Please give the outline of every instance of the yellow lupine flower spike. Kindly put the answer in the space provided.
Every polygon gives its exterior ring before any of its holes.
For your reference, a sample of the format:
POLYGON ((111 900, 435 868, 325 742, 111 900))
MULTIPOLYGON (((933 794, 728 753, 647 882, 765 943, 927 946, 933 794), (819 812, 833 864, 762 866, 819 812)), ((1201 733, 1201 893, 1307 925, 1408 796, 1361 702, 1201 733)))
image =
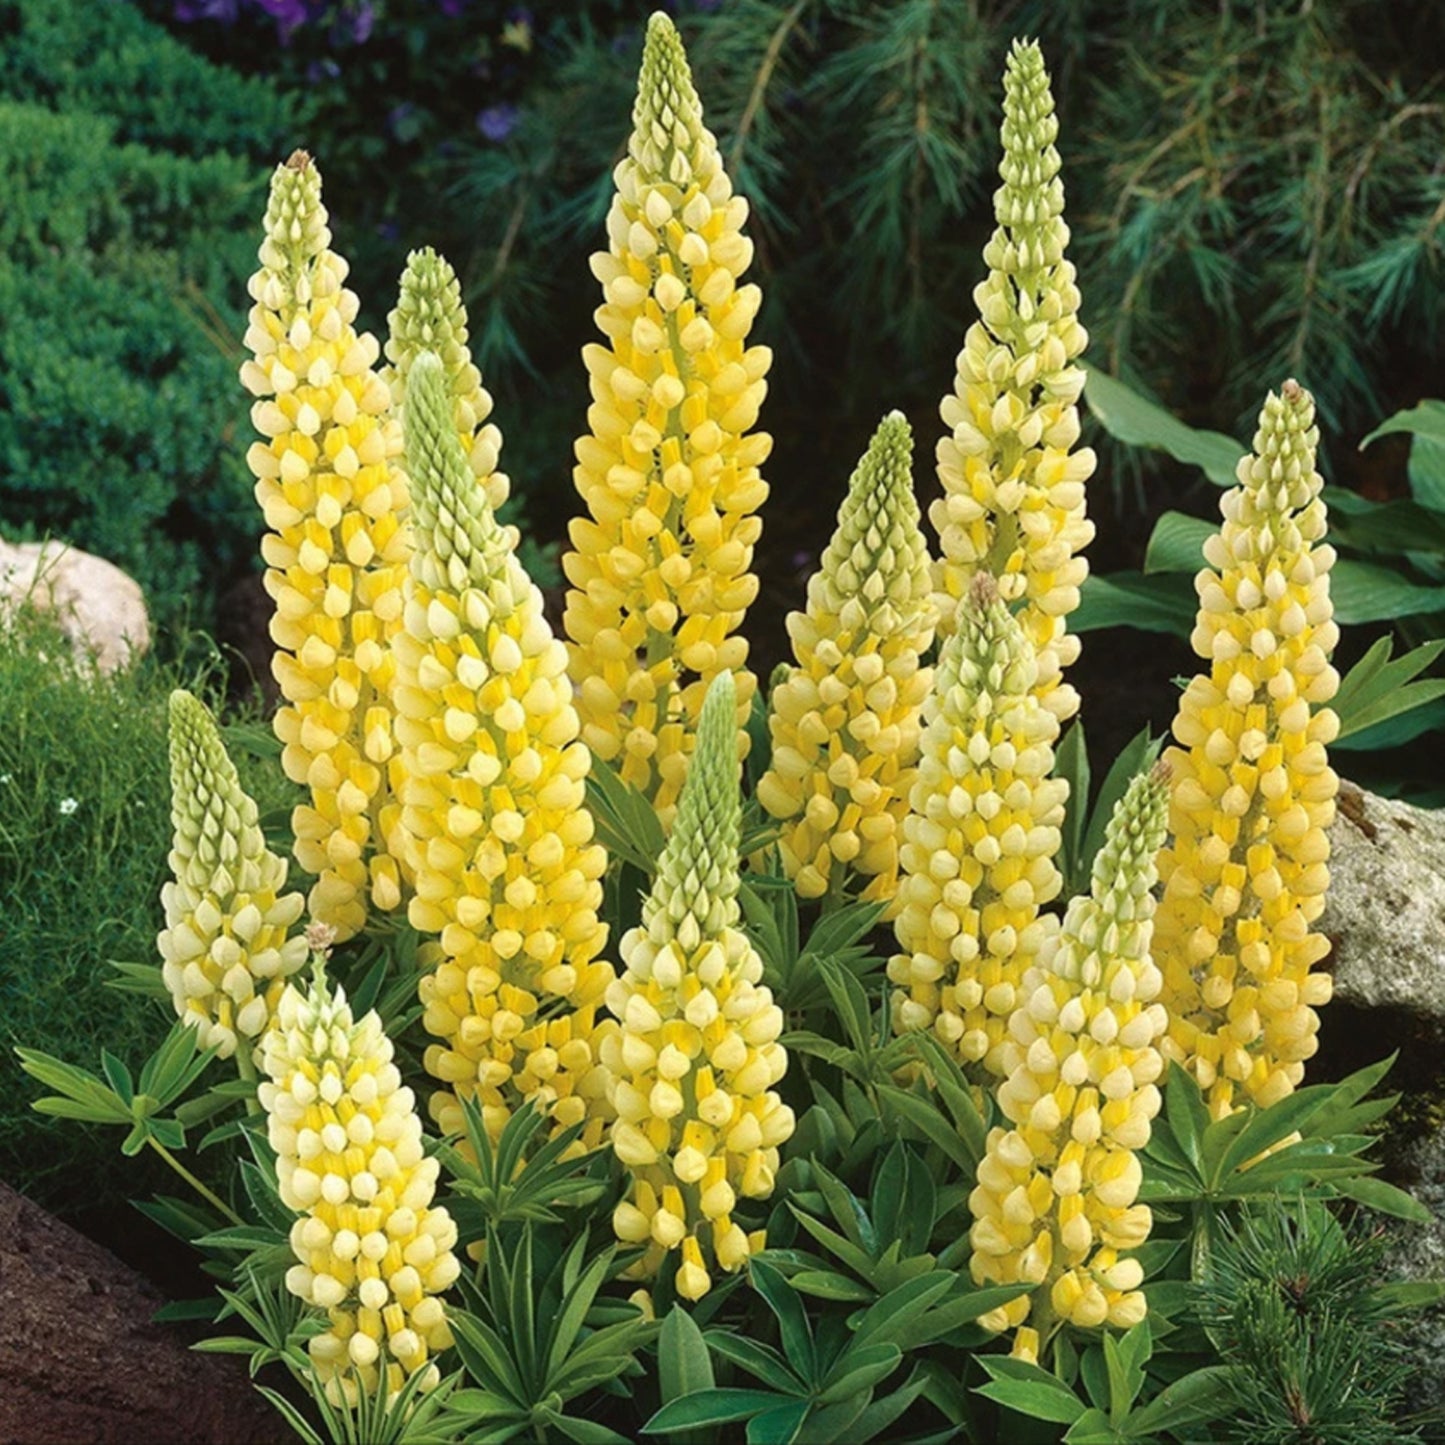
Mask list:
POLYGON ((416 1371, 426 1371, 422 1388, 431 1388, 440 1376, 430 1358, 453 1342, 440 1299, 460 1274, 456 1226, 446 1209, 432 1204, 440 1163, 425 1155, 413 1091, 402 1084, 391 1043, 375 1010, 355 1022, 341 987, 329 991, 321 967, 306 994, 288 985, 263 1049, 267 1079, 258 1092, 269 1117, 269 1141, 276 1154, 281 1201, 300 1215, 291 1229, 290 1244, 298 1262, 285 1275, 289 1291, 327 1314, 330 1328, 308 1340, 308 1353, 331 1401, 355 1403, 359 1389, 375 1390, 383 1370, 393 1393, 416 1371))
POLYGON ((174 841, 169 861, 173 876, 161 889, 167 927, 158 936, 164 976, 179 1017, 198 1029, 200 1048, 216 1047, 221 1058, 232 1057, 241 1038, 259 1040, 273 1016, 287 977, 307 960, 306 938, 287 936, 305 905, 300 892, 283 892, 289 865, 266 847, 255 804, 243 788, 207 708, 187 691, 175 690, 169 702, 170 763, 174 841))
POLYGON ((609 343, 583 349, 592 393, 588 434, 576 443, 575 483, 590 515, 573 520, 563 568, 571 585, 564 615, 585 740, 595 754, 652 797, 665 826, 671 823, 709 680, 725 669, 736 675, 740 751, 756 680, 744 670, 748 642, 737 632, 759 586, 750 568, 767 487, 757 470, 771 451, 771 437, 754 432, 771 357, 768 347, 745 345, 761 297, 758 286, 737 284, 752 259, 753 244, 741 233, 749 205, 733 193, 714 136, 706 127, 680 39, 669 18, 655 13, 649 21, 628 152, 615 170, 617 190, 608 219, 610 249, 591 258, 606 299, 595 316, 609 343))
POLYGON ((269 532, 262 540, 266 588, 275 602, 273 671, 286 701, 274 718, 287 777, 310 787, 311 803, 295 809, 296 860, 319 879, 308 900, 313 916, 335 927, 342 940, 358 931, 365 919, 367 895, 382 910, 399 906, 403 879, 383 843, 396 823, 387 769, 393 750, 389 693, 393 668, 388 643, 400 625, 407 552, 405 483, 393 463, 400 449, 399 429, 388 420, 391 392, 374 369, 380 351, 374 337, 355 331, 358 300, 343 284, 348 264, 332 250, 318 172, 307 153, 297 151, 273 176, 246 343, 254 355, 241 369, 242 382, 258 399, 251 413, 262 438, 247 451, 269 532))
POLYGON ((652 890, 642 904, 642 925, 629 931, 620 945, 625 970, 608 991, 607 1004, 622 1026, 601 1045, 617 1117, 611 1129, 611 1145, 632 1176, 627 1196, 614 1213, 614 1228, 624 1242, 649 1246, 637 1274, 654 1278, 669 1251, 681 1251, 675 1286, 684 1299, 699 1299, 711 1286, 708 1261, 731 1273, 764 1245, 760 1235, 749 1236, 732 1217, 738 1196, 763 1198, 772 1192, 780 1145, 793 1134, 794 1115, 773 1090, 788 1067, 779 1039, 784 1019, 762 979, 762 961, 737 923, 739 803, 734 687, 729 673, 721 673, 712 683, 702 712, 696 753, 652 890))
POLYGON ((1328 840, 1338 779, 1327 763, 1326 747, 1338 733, 1338 719, 1326 705, 1339 684, 1328 657, 1338 637, 1328 590, 1334 549, 1325 543, 1326 511, 1314 462, 1317 437, 1312 398, 1289 380, 1263 407, 1252 455, 1239 463, 1239 484, 1222 498, 1223 528, 1205 544, 1206 567, 1197 578, 1200 607, 1192 645, 1211 667, 1189 683, 1173 725, 1172 843, 1160 860, 1164 889, 1158 935, 1172 1025, 1163 1050, 1190 1071, 1206 1094, 1217 1118, 1247 1098, 1266 1106, 1293 1091, 1316 1047, 1317 1007, 1330 999, 1331 977, 1311 970, 1330 950, 1326 938, 1310 929, 1322 911, 1328 879, 1328 840))
POLYGON ((895 411, 882 421, 850 482, 833 537, 808 587, 807 609, 787 618, 797 665, 773 690, 769 705, 773 763, 757 789, 763 808, 783 822, 779 850, 800 897, 839 896, 849 873, 867 880, 863 898, 892 899, 896 893, 899 837, 919 749, 921 707, 932 683, 932 670, 919 664, 933 637, 928 554, 911 481, 912 435, 904 415, 895 411))
POLYGON ((951 432, 938 442, 938 472, 944 494, 929 508, 943 551, 938 567, 940 633, 947 634, 971 578, 981 567, 996 574, 1005 601, 1023 604, 1018 616, 1038 655, 1037 693, 1061 722, 1078 710, 1078 695, 1060 676, 1079 653, 1079 639, 1066 633, 1066 616, 1077 604, 1088 564, 1079 554, 1095 530, 1085 515, 1085 484, 1096 462, 1090 448, 1076 448, 1080 427, 1077 403, 1086 378, 1075 362, 1087 344, 1073 265, 1064 257, 1068 239, 1053 98, 1038 44, 1016 42, 1005 66, 1000 186, 994 197, 998 226, 983 255, 990 272, 973 294, 980 312, 958 357, 954 392, 942 402, 941 415, 951 432))
POLYGON ((1083 1327, 1135 1325, 1145 1314, 1141 1264, 1126 1253, 1145 1242, 1153 1220, 1148 1206, 1135 1203, 1142 1178, 1138 1152, 1146 1145, 1162 1099, 1155 1082, 1165 1065, 1155 1045, 1166 1026, 1161 973, 1150 957, 1156 856, 1164 836, 1167 811, 1167 768, 1138 776, 1113 811, 1103 846, 1094 861, 1090 894, 1072 899, 1062 926, 1027 973, 1003 1049, 1007 1076, 996 1095, 1010 1127, 991 1129, 972 1195, 971 1272, 976 1284, 1033 1284, 1039 1288, 980 1320, 992 1330, 1021 1326, 1014 1353, 1028 1358, 1061 1320, 1083 1327))
POLYGON ((396 729, 403 759, 403 828, 416 881, 408 919, 419 931, 439 936, 443 959, 421 982, 425 1028, 443 1041, 427 1049, 424 1065, 451 1090, 436 1094, 430 1107, 444 1133, 461 1130, 458 1096, 479 1096, 487 1128, 497 1136, 521 1099, 537 1100, 564 1127, 592 1115, 591 1144, 600 1141, 606 1085, 596 1057, 598 1009, 615 973, 598 957, 607 935, 599 916, 606 860, 583 796, 591 758, 579 738, 564 645, 550 632, 540 594, 513 552, 514 532, 498 524, 459 440, 446 370, 434 353, 421 353, 410 366, 405 417, 407 467, 413 494, 415 540, 402 635, 397 638, 396 729))
POLYGON ((964 1062, 980 1061, 994 1075, 1003 1073, 999 1051, 1021 978, 1057 921, 1041 909, 1059 895, 1063 882, 1056 863, 1068 783, 1051 777, 1058 723, 1037 694, 1037 662, 1029 640, 986 573, 976 573, 959 611, 958 626, 942 647, 933 691, 925 705, 921 755, 904 826, 895 934, 901 951, 890 960, 888 974, 894 985, 894 1024, 899 1031, 929 1029, 964 1062))
POLYGON ((485 388, 468 346, 468 320, 456 274, 446 259, 428 247, 410 253, 400 281, 398 305, 388 316, 389 336, 385 351, 390 364, 383 374, 391 390, 394 408, 403 408, 406 396, 406 379, 416 358, 422 351, 432 351, 441 359, 453 399, 455 424, 463 449, 493 511, 499 510, 508 498, 509 479, 497 468, 502 439, 499 427, 488 421, 494 401, 485 388))

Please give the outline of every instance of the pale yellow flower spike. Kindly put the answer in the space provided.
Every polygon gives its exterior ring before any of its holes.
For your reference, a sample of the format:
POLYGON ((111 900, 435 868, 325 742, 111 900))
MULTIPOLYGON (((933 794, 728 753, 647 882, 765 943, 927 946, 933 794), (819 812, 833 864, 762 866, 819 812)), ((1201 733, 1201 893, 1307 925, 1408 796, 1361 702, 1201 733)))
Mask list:
POLYGON ((310 787, 311 804, 297 807, 293 820, 296 860, 319 879, 309 898, 310 911, 346 939, 365 921, 367 900, 385 911, 401 904, 404 879, 383 843, 397 823, 387 766, 393 754, 389 693, 393 668, 388 644, 400 625, 407 552, 405 481, 393 463, 400 449, 399 428, 389 420, 391 393, 374 369, 379 350, 375 337, 355 332, 358 298, 343 286, 348 264, 332 250, 318 172, 307 153, 298 151, 273 174, 259 269, 249 284, 254 304, 245 341, 255 356, 241 367, 241 382, 258 398, 251 419, 265 440, 254 443, 247 455, 269 531, 262 541, 266 587, 276 605, 270 633, 278 648, 272 667, 286 702, 274 718, 287 777, 310 787))
POLYGON ((1069 785, 1051 777, 1058 723, 1037 695, 1037 663, 1030 643, 986 573, 979 572, 960 608, 958 628, 943 644, 933 692, 925 704, 921 756, 905 822, 895 934, 901 950, 888 964, 894 985, 894 1025, 900 1031, 929 1029, 964 1062, 981 1061, 990 1074, 1001 1074, 1000 1047, 1021 979, 1057 921, 1040 910, 1060 893, 1063 881, 1055 863, 1069 785))
POLYGON ((1330 950, 1325 936, 1311 930, 1325 904, 1329 828, 1338 781, 1325 755, 1339 724, 1328 704, 1339 683, 1328 657, 1338 637, 1328 590, 1334 549, 1325 543, 1326 511, 1314 462, 1317 438, 1312 397, 1292 380, 1264 404, 1252 455, 1240 462, 1238 485, 1222 497, 1223 526, 1205 545, 1206 568, 1197 579, 1200 607, 1192 645, 1211 665, 1185 691, 1172 729, 1180 747, 1169 752, 1175 771, 1170 823, 1173 841, 1160 860, 1165 886, 1159 921, 1159 956, 1164 965, 1171 1027, 1162 1049, 1196 1078, 1217 1118, 1248 1098, 1267 1106, 1295 1089, 1316 1046, 1317 1008, 1331 997, 1331 976, 1310 971, 1330 950))
POLYGON ((1156 1082, 1165 1065, 1155 1043, 1166 1027, 1160 971, 1150 958, 1155 860, 1165 832, 1168 768, 1160 766, 1137 778, 1114 809, 1102 848, 1093 863, 1091 894, 1072 899, 1062 926, 1026 974, 1002 1052, 1006 1076, 996 1095, 1009 1126, 992 1128, 969 1202, 973 1217, 971 1273, 976 1284, 1031 1284, 1034 1291, 980 1318, 987 1329, 1019 1328, 1013 1354, 1033 1360, 1057 1324, 1132 1326, 1146 1314, 1140 1262, 1125 1253, 1143 1244, 1153 1223, 1150 1208, 1136 1202, 1142 1176, 1138 1153, 1147 1143, 1162 1100, 1156 1082))
POLYGON ((269 1117, 269 1143, 276 1153, 281 1202, 300 1215, 290 1231, 291 1250, 299 1262, 285 1274, 288 1291, 327 1314, 328 1328, 308 1341, 307 1352, 331 1402, 355 1404, 360 1390, 375 1391, 384 1371, 391 1394, 399 1390, 407 1377, 423 1371, 422 1389, 433 1388, 440 1376, 432 1357, 453 1342, 440 1296, 461 1273, 456 1254, 457 1229, 446 1209, 432 1204, 440 1163, 426 1156, 412 1089, 402 1085, 391 1043, 375 1010, 355 1022, 342 989, 328 990, 321 965, 307 993, 286 987, 275 1025, 266 1035, 260 1100, 269 1117))
POLYGON ((431 1111, 446 1134, 462 1129, 458 1096, 479 1098, 487 1128, 495 1138, 521 1100, 536 1100, 563 1126, 591 1119, 588 1144, 601 1140, 607 1083, 595 1057, 600 1034, 614 1026, 595 1018, 614 970, 599 958, 607 928, 599 919, 606 859, 584 799, 590 757, 579 736, 563 644, 550 632, 541 597, 514 553, 514 531, 500 527, 459 440, 445 368, 434 353, 421 353, 410 366, 405 413, 407 467, 413 495, 415 541, 402 635, 397 638, 396 730, 403 754, 402 826, 417 884, 408 919, 419 931, 439 936, 442 960, 420 983, 424 1026, 442 1041, 426 1050, 425 1066, 450 1089, 433 1097, 431 1111))
POLYGON ((808 587, 807 611, 788 615, 796 665, 770 696, 771 767, 758 786, 758 799, 772 816, 783 821, 779 844, 784 867, 802 898, 843 897, 850 875, 865 879, 862 898, 889 900, 896 894, 899 838, 918 755, 921 706, 931 687, 932 670, 919 664, 933 637, 928 554, 911 481, 912 436, 904 415, 895 411, 881 422, 850 482, 834 534, 808 587))
POLYGON ((502 440, 499 428, 488 420, 494 406, 468 348, 468 320, 456 274, 447 260, 429 247, 410 253, 400 281, 398 305, 388 316, 389 336, 385 350, 390 365, 383 372, 399 415, 406 399, 406 379, 417 356, 423 351, 435 352, 442 362, 453 399, 455 425, 465 454, 493 512, 501 508, 509 494, 509 478, 497 469, 502 440))
MULTIPOLYGON (((180 1018, 197 1029, 201 1048, 216 1047, 221 1058, 234 1056, 241 1039, 259 1040, 273 1017, 287 978, 307 960, 305 937, 287 937, 305 905, 300 892, 283 892, 289 865, 266 847, 254 801, 245 793, 208 709, 191 694, 177 689, 169 699, 173 840, 169 861, 174 878, 161 889, 167 927, 158 936, 164 978, 180 1018)), ((237 1063, 248 1074, 251 1055, 244 1049, 237 1063)))
POLYGON ((731 1273, 765 1243, 760 1233, 748 1236, 732 1216, 738 1196, 761 1199, 772 1192, 780 1145, 793 1134, 794 1114, 773 1089, 787 1069, 787 1056, 779 1041, 784 1016, 762 979, 762 961, 737 923, 739 803, 734 686, 726 672, 712 682, 699 725, 697 750, 651 893, 642 903, 642 925, 629 931, 620 947, 626 969, 609 990, 606 1002, 622 1027, 603 1042, 602 1055, 617 1116, 610 1135, 613 1149, 631 1173, 628 1194, 613 1215, 620 1240, 648 1247, 634 1275, 655 1278, 669 1252, 681 1251, 675 1284, 681 1297, 695 1301, 712 1286, 707 1259, 731 1273))
POLYGON ((994 195, 998 226, 983 255, 990 272, 974 293, 980 313, 958 357, 954 392, 942 402, 941 415, 950 432, 938 443, 938 473, 944 494, 929 509, 943 552, 936 569, 940 635, 946 635, 971 577, 981 568, 996 574, 1005 601, 1024 604, 1017 615, 1039 658, 1036 690, 1047 708, 1063 722, 1078 709, 1078 695, 1060 676, 1079 654, 1079 638, 1066 634, 1066 615, 1077 606, 1088 563, 1078 553, 1094 536, 1085 514, 1085 483, 1096 467, 1093 451, 1076 447, 1080 429, 1077 403, 1086 378, 1076 362, 1088 338, 1078 319, 1080 299, 1073 265, 1064 256, 1070 232, 1063 219, 1064 195, 1055 140, 1058 128, 1047 74, 1038 44, 1016 42, 1005 66, 1000 187, 994 195))
POLYGON ((750 568, 767 487, 757 470, 771 451, 771 437, 754 432, 771 358, 769 348, 745 344, 761 296, 757 285, 737 285, 754 251, 741 229, 749 210, 723 171, 716 140, 706 128, 680 40, 668 17, 655 13, 649 22, 627 155, 614 171, 618 189, 608 219, 610 249, 591 258, 606 300, 595 316, 609 343, 584 348, 593 399, 588 415, 590 434, 577 441, 575 483, 590 516, 573 520, 563 566, 570 585, 564 617, 585 740, 594 753, 651 796, 665 826, 671 823, 708 684, 723 669, 735 673, 740 753, 746 750, 745 722, 757 682, 745 669, 748 642, 737 633, 759 585, 750 568))

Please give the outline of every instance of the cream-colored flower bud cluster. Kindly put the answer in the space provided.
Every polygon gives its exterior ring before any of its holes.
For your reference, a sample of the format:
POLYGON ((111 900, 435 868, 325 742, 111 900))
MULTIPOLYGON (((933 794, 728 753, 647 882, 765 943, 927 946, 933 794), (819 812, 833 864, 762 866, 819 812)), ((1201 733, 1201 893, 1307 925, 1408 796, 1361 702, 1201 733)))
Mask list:
POLYGON ((384 843, 396 821, 387 768, 394 751, 388 698, 393 671, 388 643, 400 625, 407 552, 405 482, 393 463, 400 449, 400 431, 388 418, 392 396, 375 368, 380 348, 373 336, 355 331, 358 298, 343 286, 348 264, 332 250, 318 172, 307 153, 297 151, 273 176, 246 343, 254 355, 241 369, 241 381, 258 399, 251 413, 262 438, 247 453, 269 532, 262 540, 266 587, 276 605, 270 633, 278 648, 272 667, 286 702, 274 718, 287 777, 310 787, 311 803, 295 809, 296 860, 319 879, 309 899, 312 915, 334 925, 343 939, 357 932, 365 920, 367 893, 381 910, 399 906, 403 880, 384 843))
POLYGON ((931 1029, 963 1061, 981 1061, 994 1076, 1004 1072, 999 1052, 1024 973, 1058 922, 1042 910, 1063 888, 1056 862, 1068 783, 1051 777, 1058 721, 1040 702, 1034 648, 985 573, 977 573, 959 609, 957 628, 942 646, 933 693, 924 706, 925 728, 918 770, 905 823, 895 933, 901 951, 890 960, 895 1027, 900 1031, 931 1029))
POLYGON ((1023 603, 1018 618, 1038 654, 1037 691, 1048 709, 1063 721, 1079 707, 1076 690, 1061 681, 1062 670, 1079 655, 1079 639, 1066 633, 1066 615, 1077 606, 1088 563, 1078 554, 1094 535, 1085 513, 1085 483, 1096 467, 1092 450, 1077 447, 1083 372, 1075 363, 1086 344, 1074 267, 1064 256, 1068 239, 1053 98, 1038 44, 1015 42, 1004 76, 1002 186, 994 195, 998 227, 983 254, 990 273, 974 292, 981 319, 970 328, 958 360, 954 392, 942 402, 942 418, 951 431, 937 446, 942 496, 929 509, 943 551, 938 567, 940 631, 946 633, 972 576, 981 568, 995 573, 1004 600, 1023 603))
POLYGON ((1163 840, 1167 811, 1165 772, 1137 776, 1111 816, 1106 839, 1094 863, 1090 894, 1072 900, 1061 928, 1026 975, 1001 1053, 1007 1074, 996 1095, 1010 1126, 991 1129, 970 1204, 973 1214, 971 1272, 976 1284, 1033 1284, 1039 1289, 982 1318, 996 1331, 1033 1321, 1017 1352, 1027 1356, 1060 1320, 1083 1327, 1135 1325, 1145 1314, 1141 1264, 1124 1253, 1143 1244, 1152 1225, 1151 1210, 1136 1202, 1142 1176, 1138 1152, 1146 1145, 1162 1099, 1156 1082, 1165 1065, 1155 1044, 1168 1024, 1159 996, 1163 976, 1150 958, 1156 855, 1163 840))
POLYGON ((779 1039, 784 1017, 762 980, 762 960, 737 925, 739 805, 734 688, 728 672, 712 682, 700 721, 697 750, 652 890, 642 905, 642 922, 621 941, 625 970, 608 991, 607 1004, 622 1026, 601 1045, 617 1117, 610 1132, 613 1149, 632 1174, 628 1194, 613 1216, 621 1240, 648 1248, 635 1273, 654 1278, 670 1251, 681 1250, 675 1285, 681 1297, 696 1300, 712 1285, 703 1245, 717 1267, 735 1272, 764 1242, 760 1233, 749 1236, 733 1217, 738 1198, 763 1198, 772 1192, 780 1146, 793 1132, 795 1117, 773 1089, 788 1067, 779 1039))
POLYGON ((197 1029, 201 1048, 216 1047, 221 1058, 236 1053, 239 1037, 258 1040, 272 1019, 287 977, 306 961, 305 937, 287 937, 305 906, 300 892, 282 893, 289 865, 267 849, 254 802, 244 790, 207 708, 188 692, 176 690, 169 701, 169 746, 174 839, 169 861, 173 876, 161 889, 167 927, 157 936, 163 975, 179 1017, 197 1029))
POLYGON ((521 1099, 536 1100, 564 1127, 593 1116, 592 1144, 601 1140, 606 1087, 596 1053, 599 1034, 613 1026, 596 1018, 614 969, 598 957, 607 937, 599 916, 606 859, 584 799, 590 757, 580 740, 563 644, 550 632, 540 596, 514 553, 514 531, 500 527, 459 440, 445 367, 434 353, 421 353, 410 365, 405 420, 407 466, 413 494, 415 542, 405 610, 405 630, 396 640, 396 731, 403 755, 402 830, 416 886, 408 917, 417 930, 439 936, 443 959, 421 982, 425 1027, 443 1042, 427 1049, 425 1067, 450 1088, 432 1098, 431 1110, 445 1133, 461 1130, 459 1097, 479 1096, 487 1128, 496 1137, 521 1099))
POLYGON ((389 364, 382 373, 391 391, 394 409, 399 416, 406 400, 406 381, 414 360, 424 351, 434 352, 441 360, 453 401, 455 426, 464 452, 493 512, 501 508, 509 494, 509 478, 497 469, 502 440, 500 429, 488 420, 494 407, 470 352, 468 320, 455 271, 446 259, 429 247, 411 252, 400 281, 398 304, 388 317, 389 337, 384 350, 389 364))
POLYGON ((458 1229, 445 1208, 432 1205, 440 1164, 425 1153, 412 1089, 401 1084, 391 1043, 375 1010, 355 1022, 342 989, 329 990, 319 970, 307 994, 288 986, 264 1045, 264 1067, 269 1079, 258 1088, 277 1159, 278 1185, 283 1204, 299 1213, 289 1239, 298 1263, 286 1273, 291 1293, 328 1314, 329 1328, 308 1341, 308 1352, 330 1400, 355 1402, 359 1390, 374 1391, 384 1371, 392 1392, 419 1369, 427 1371, 423 1388, 431 1388, 440 1376, 430 1358, 452 1343, 441 1296, 461 1273, 454 1252, 458 1229))
POLYGON ((1324 907, 1331 821, 1338 782, 1325 753, 1339 726, 1328 704, 1339 683, 1328 657, 1338 637, 1328 588, 1334 549, 1323 542, 1327 519, 1314 459, 1318 437, 1310 394, 1290 380, 1265 402, 1251 456, 1240 461, 1239 484, 1222 498, 1223 526, 1205 545, 1206 568, 1197 579, 1200 607, 1192 645, 1212 665, 1189 684, 1174 722, 1172 843, 1160 861, 1165 888, 1159 923, 1159 956, 1164 963, 1171 1028, 1163 1049, 1196 1077, 1217 1118, 1246 1098, 1266 1106, 1293 1091, 1316 1047, 1317 1013, 1331 995, 1331 975, 1310 971, 1330 950, 1325 936, 1310 930, 1324 907))
POLYGON ((911 480, 912 434, 904 415, 895 411, 882 421, 852 477, 821 566, 808 583, 807 611, 790 613, 787 623, 797 664, 770 698, 771 768, 758 785, 758 801, 783 824, 778 842, 784 866, 800 897, 842 896, 850 875, 867 880, 862 897, 889 900, 896 894, 900 834, 919 749, 921 708, 932 682, 932 670, 919 664, 933 637, 929 560, 911 480))
POLYGON ((577 441, 575 483, 590 515, 573 520, 564 568, 570 584, 565 617, 585 741, 597 757, 616 766, 624 779, 651 795, 665 826, 671 823, 709 681, 724 669, 734 671, 741 729, 757 682, 745 669, 748 641, 737 632, 759 586, 750 566, 767 488, 758 471, 771 450, 770 436, 752 433, 765 392, 770 350, 745 344, 761 296, 757 285, 738 285, 754 249, 741 230, 749 208, 733 191, 702 112, 679 37, 667 16, 655 13, 649 22, 627 155, 615 169, 617 191, 608 219, 609 249, 591 260, 606 297, 595 317, 609 344, 584 348, 593 399, 588 415, 590 433, 577 441))

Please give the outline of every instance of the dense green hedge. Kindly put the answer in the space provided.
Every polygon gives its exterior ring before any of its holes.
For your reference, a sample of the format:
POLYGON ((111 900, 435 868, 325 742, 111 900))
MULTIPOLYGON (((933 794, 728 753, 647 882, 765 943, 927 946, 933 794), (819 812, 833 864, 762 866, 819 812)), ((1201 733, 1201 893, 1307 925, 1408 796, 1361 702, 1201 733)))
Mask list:
POLYGON ((94 5, 85 0, 8 0, 0 9, 6 64, 0 76, 0 388, 0 536, 57 536, 113 560, 140 580, 159 622, 211 621, 217 590, 254 557, 258 525, 237 432, 246 415, 234 377, 244 298, 268 161, 283 147, 295 108, 264 81, 244 79, 198 58, 127 5, 94 5))

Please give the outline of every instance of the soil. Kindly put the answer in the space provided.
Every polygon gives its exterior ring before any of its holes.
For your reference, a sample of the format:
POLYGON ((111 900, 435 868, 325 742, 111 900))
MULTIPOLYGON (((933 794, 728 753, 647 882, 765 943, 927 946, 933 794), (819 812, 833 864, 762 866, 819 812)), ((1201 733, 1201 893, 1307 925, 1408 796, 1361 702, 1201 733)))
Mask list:
POLYGON ((164 1297, 142 1274, 0 1182, 0 1445, 245 1445, 279 1445, 291 1436, 280 1416, 253 1390, 240 1357, 192 1354, 182 1329, 151 1322, 164 1297))

